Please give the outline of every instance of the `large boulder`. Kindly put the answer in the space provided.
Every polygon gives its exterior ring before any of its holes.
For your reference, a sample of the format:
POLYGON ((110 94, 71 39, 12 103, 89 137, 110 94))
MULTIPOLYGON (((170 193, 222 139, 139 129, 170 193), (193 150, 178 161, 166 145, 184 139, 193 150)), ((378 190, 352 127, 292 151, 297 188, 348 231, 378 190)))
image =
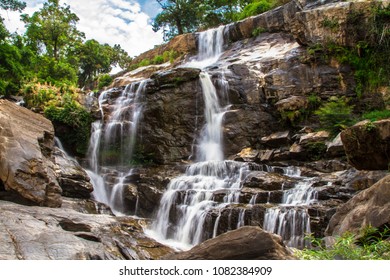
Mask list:
POLYGON ((144 220, 138 220, 128 217, 116 217, 108 215, 101 215, 84 214, 68 208, 57 208, 27 207, 10 202, 0 201, 0 237, 0 259, 19 260, 70 260, 93 259, 157 259, 171 252, 171 249, 145 236, 142 229, 145 224, 144 220))
POLYGON ((349 163, 359 170, 386 170, 389 168, 390 158, 390 119, 386 119, 374 122, 366 121, 360 122, 353 126, 345 130, 341 133, 341 137, 349 163))
POLYGON ((294 259, 292 253, 284 246, 280 237, 276 235, 266 232, 258 227, 253 227, 247 226, 220 235, 215 238, 206 241, 185 252, 175 253, 164 257, 164 259, 191 260, 263 260, 281 260, 294 259))
POLYGON ((354 233, 358 234, 360 230, 367 226, 379 227, 383 225, 390 224, 390 174, 369 188, 361 192, 355 196, 346 203, 339 207, 337 211, 330 221, 325 235, 339 236, 348 231, 354 233))
POLYGON ((76 160, 72 159, 61 150, 56 147, 54 153, 57 177, 59 184, 62 189, 63 196, 78 198, 90 198, 93 188, 88 175, 84 169, 78 164, 76 160))
POLYGON ((5 191, 11 191, 30 202, 39 205, 53 207, 57 207, 61 206, 61 189, 56 178, 55 167, 53 162, 54 130, 52 123, 42 116, 8 101, 0 99, 0 179, 4 185, 5 191))

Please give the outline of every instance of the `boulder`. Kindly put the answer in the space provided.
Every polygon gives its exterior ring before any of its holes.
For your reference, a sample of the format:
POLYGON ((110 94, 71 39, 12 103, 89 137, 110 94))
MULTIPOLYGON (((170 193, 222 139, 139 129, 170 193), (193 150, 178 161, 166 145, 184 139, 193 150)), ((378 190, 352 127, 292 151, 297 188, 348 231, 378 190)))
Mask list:
POLYGON ((265 145, 269 147, 276 148, 281 146, 288 145, 290 140, 290 131, 285 131, 281 132, 276 132, 272 134, 261 138, 261 142, 265 145))
POLYGON ((106 215, 83 214, 67 208, 55 208, 29 207, 16 204, 10 202, 0 201, 0 225, 0 259, 5 260, 71 260, 94 259, 127 259, 131 260, 156 259, 171 252, 171 249, 145 236, 142 229, 146 221, 127 217, 117 217, 106 215))
POLYGON ((295 179, 279 174, 275 173, 271 173, 263 171, 253 171, 248 174, 243 183, 243 188, 257 188, 262 190, 271 191, 277 190, 288 189, 294 187, 295 183, 295 179))
POLYGON ((167 43, 159 46, 151 50, 145 52, 136 57, 132 62, 134 64, 138 63, 145 59, 151 60, 155 57, 159 55, 163 55, 165 51, 170 51, 174 50, 181 55, 191 53, 195 53, 197 48, 195 35, 191 33, 179 35, 175 37, 167 43))
POLYGON ((326 235, 338 236, 348 231, 357 234, 359 234, 362 229, 367 226, 379 227, 386 224, 390 224, 390 174, 369 188, 360 192, 347 202, 339 207, 331 219, 326 231, 326 235))
POLYGON ((341 133, 341 137, 349 163, 359 170, 388 170, 390 161, 390 119, 387 119, 374 122, 366 121, 360 122, 349 128, 348 128, 341 133))
POLYGON ((8 101, 0 99, 0 180, 4 183, 5 190, 14 192, 28 201, 35 204, 44 206, 55 207, 61 206, 61 189, 56 178, 55 168, 53 156, 54 140, 54 129, 52 123, 42 116, 8 101))
POLYGON ((330 135, 329 132, 325 131, 319 131, 317 132, 309 133, 302 136, 300 138, 299 144, 304 146, 307 145, 320 142, 323 143, 328 139, 330 135))
POLYGON ((345 156, 345 151, 341 138, 341 134, 339 133, 332 141, 327 143, 327 155, 331 156, 332 157, 345 156))
POLYGON ((303 96, 292 96, 278 101, 275 105, 278 111, 280 112, 293 111, 306 109, 308 104, 307 98, 303 96))
POLYGON ((233 231, 228 232, 220 235, 215 238, 206 241, 185 252, 174 253, 164 257, 164 259, 191 260, 283 260, 294 259, 292 253, 284 246, 280 237, 276 235, 266 232, 258 227, 245 226, 233 231))
POLYGON ((93 188, 88 175, 82 167, 78 164, 76 160, 72 159, 65 154, 61 149, 55 148, 54 154, 56 166, 57 179, 62 190, 63 196, 78 198, 90 198, 93 188))

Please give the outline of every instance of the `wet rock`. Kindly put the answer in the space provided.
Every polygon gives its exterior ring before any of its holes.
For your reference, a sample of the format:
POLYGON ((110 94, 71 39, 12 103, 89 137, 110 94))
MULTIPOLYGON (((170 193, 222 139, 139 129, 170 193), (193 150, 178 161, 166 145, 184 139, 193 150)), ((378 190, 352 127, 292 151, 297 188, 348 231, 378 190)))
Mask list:
POLYGON ((305 96, 292 96, 281 100, 274 104, 279 112, 293 111, 305 109, 307 108, 308 102, 305 96))
POLYGON ((5 100, 0 100, 0 178, 3 183, 6 190, 8 191, 12 190, 25 199, 38 205, 42 205, 52 207, 59 207, 61 204, 61 189, 57 182, 53 160, 54 136, 54 128, 50 121, 38 114, 34 113, 27 109, 5 100))
POLYGON ((349 128, 348 128, 341 133, 341 137, 349 163, 359 170, 386 170, 389 168, 390 158, 390 119, 386 119, 374 122, 364 121, 360 122, 349 128))
POLYGON ((251 148, 246 148, 242 150, 241 151, 241 152, 236 155, 235 160, 237 161, 252 162, 256 161, 259 154, 259 151, 251 148))
POLYGON ((166 88, 172 87, 176 87, 185 82, 197 79, 198 78, 201 71, 201 70, 193 68, 175 68, 173 69, 154 73, 151 77, 155 82, 156 86, 166 88))
POLYGON ((74 160, 70 158, 62 151, 57 148, 55 148, 54 156, 56 165, 56 169, 57 179, 62 190, 63 196, 78 198, 90 198, 91 192, 93 191, 93 187, 91 183, 88 175, 82 167, 74 160))
POLYGON ((303 147, 297 143, 295 143, 290 147, 289 152, 292 160, 293 159, 298 160, 302 160, 306 159, 307 153, 303 147))
POLYGON ((346 203, 338 208, 336 213, 332 218, 326 231, 326 235, 336 236, 341 235, 346 231, 358 234, 360 230, 367 226, 379 227, 386 224, 390 224, 390 176, 387 176, 369 188, 359 193, 346 203))
POLYGON ((387 171, 358 171, 354 170, 354 172, 351 172, 346 184, 347 187, 355 190, 358 191, 364 190, 370 187, 389 174, 388 173, 387 171))
POLYGON ((254 171, 249 173, 243 183, 243 187, 252 188, 256 188, 269 191, 285 189, 288 189, 293 187, 295 183, 295 180, 289 177, 278 174, 261 171, 254 171))
POLYGON ((345 151, 341 138, 341 134, 338 134, 331 142, 327 143, 327 155, 334 157, 345 156, 345 151))
POLYGON ((53 259, 60 260, 103 259, 157 259, 173 251, 169 248, 154 241, 144 235, 142 228, 144 221, 126 217, 116 217, 105 215, 99 215, 83 214, 67 208, 47 208, 22 206, 9 202, 0 201, 0 210, 2 214, 0 218, 0 235, 4 238, 0 238, 0 259, 43 260, 53 259))
POLYGON ((304 146, 309 144, 312 143, 323 142, 323 143, 328 139, 330 135, 329 132, 325 131, 318 131, 320 132, 315 132, 306 134, 300 137, 300 139, 299 144, 304 146))
POLYGON ((213 239, 208 240, 196 246, 189 251, 172 254, 164 257, 164 259, 177 259, 188 260, 192 259, 215 260, 241 259, 272 260, 276 260, 295 259, 291 253, 283 244, 280 238, 273 234, 268 233, 257 227, 243 227, 238 229, 221 235, 213 239))
POLYGON ((331 173, 348 169, 351 166, 349 166, 344 162, 337 160, 322 160, 318 161, 312 162, 306 164, 306 166, 317 171, 325 173, 331 173))
POLYGON ((267 136, 261 138, 261 142, 267 146, 273 148, 279 147, 281 146, 288 145, 290 141, 290 131, 285 131, 281 132, 277 132, 267 136))

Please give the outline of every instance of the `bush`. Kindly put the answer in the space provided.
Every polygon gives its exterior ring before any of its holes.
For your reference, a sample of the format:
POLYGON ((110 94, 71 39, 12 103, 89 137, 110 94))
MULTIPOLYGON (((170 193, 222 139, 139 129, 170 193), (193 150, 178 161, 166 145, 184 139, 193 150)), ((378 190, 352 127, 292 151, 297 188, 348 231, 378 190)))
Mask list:
POLYGON ((345 99, 339 99, 334 97, 330 101, 326 103, 317 110, 316 109, 315 113, 319 118, 323 128, 330 132, 332 135, 336 135, 342 130, 349 126, 353 124, 352 111, 352 106, 348 105, 345 99))
POLYGON ((62 133, 57 131, 56 130, 57 134, 60 138, 67 147, 72 147, 77 153, 81 155, 85 155, 87 151, 89 142, 92 118, 89 112, 75 101, 74 100, 70 100, 65 103, 63 107, 58 107, 53 104, 46 106, 44 112, 46 117, 52 121, 56 127, 64 125, 70 129, 62 133))
POLYGON ((362 119, 365 120, 367 119, 371 121, 376 121, 378 120, 390 118, 390 110, 384 110, 382 111, 374 111, 368 112, 364 114, 363 113, 362 119))
POLYGON ((244 7, 244 8, 240 14, 238 15, 238 19, 241 20, 251 16, 257 15, 265 12, 272 9, 274 6, 274 5, 271 1, 263 0, 258 0, 256 1, 251 3, 244 7))
POLYGON ((113 79, 111 76, 112 75, 106 74, 102 74, 104 75, 99 76, 98 81, 98 88, 99 90, 103 88, 104 87, 108 86, 112 83, 113 79))
POLYGON ((164 59, 163 56, 159 55, 158 55, 154 57, 152 62, 154 63, 152 64, 162 64, 164 63, 164 59))
POLYGON ((322 243, 322 240, 314 238, 312 235, 308 237, 314 247, 313 249, 304 249, 301 251, 296 250, 295 254, 298 258, 306 260, 333 260, 337 259, 350 260, 390 260, 390 242, 385 240, 389 235, 390 231, 388 227, 384 227, 383 229, 380 229, 369 227, 362 231, 361 236, 359 239, 356 235, 347 232, 340 237, 336 238, 335 244, 330 248, 325 248, 322 243))

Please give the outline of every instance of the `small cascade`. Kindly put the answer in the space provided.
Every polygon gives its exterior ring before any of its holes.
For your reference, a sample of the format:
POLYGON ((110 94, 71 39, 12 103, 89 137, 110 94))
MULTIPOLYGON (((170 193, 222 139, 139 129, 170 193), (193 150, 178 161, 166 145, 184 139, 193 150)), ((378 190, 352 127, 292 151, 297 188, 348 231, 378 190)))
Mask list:
POLYGON ((280 235, 287 245, 292 247, 301 248, 305 246, 309 246, 309 242, 305 240, 305 235, 310 234, 311 233, 310 224, 310 218, 307 207, 309 205, 316 202, 317 198, 317 193, 312 186, 313 182, 306 178, 301 178, 299 169, 292 170, 291 168, 286 170, 285 175, 295 178, 300 178, 301 180, 291 189, 283 191, 283 196, 282 203, 276 207, 268 208, 265 214, 263 228, 267 231, 280 235))
POLYGON ((134 83, 125 87, 118 98, 110 111, 106 112, 103 108, 109 104, 109 99, 116 89, 112 89, 105 91, 100 95, 98 100, 102 116, 102 120, 93 123, 88 154, 89 166, 88 174, 94 187, 93 195, 95 199, 110 206, 113 212, 117 214, 121 214, 125 212, 126 208, 123 204, 123 189, 126 178, 132 174, 131 159, 134 151, 136 135, 142 112, 143 105, 140 99, 144 91, 148 80, 144 80, 138 84, 134 83), (107 183, 107 175, 114 172, 116 178, 115 182, 107 183), (108 119, 107 124, 103 125, 104 119, 108 119), (119 172, 116 170, 128 170, 119 172))

